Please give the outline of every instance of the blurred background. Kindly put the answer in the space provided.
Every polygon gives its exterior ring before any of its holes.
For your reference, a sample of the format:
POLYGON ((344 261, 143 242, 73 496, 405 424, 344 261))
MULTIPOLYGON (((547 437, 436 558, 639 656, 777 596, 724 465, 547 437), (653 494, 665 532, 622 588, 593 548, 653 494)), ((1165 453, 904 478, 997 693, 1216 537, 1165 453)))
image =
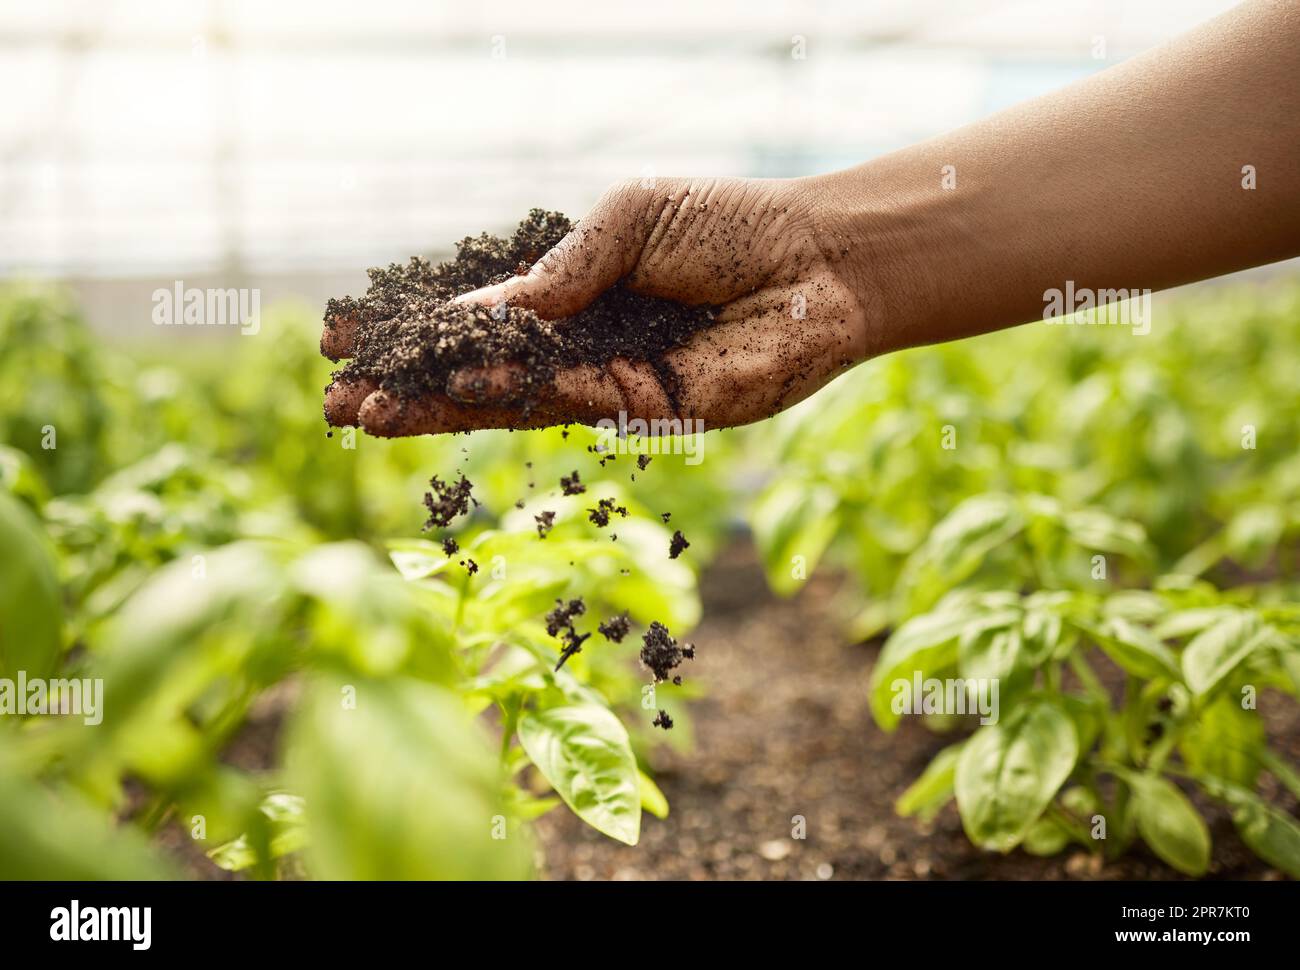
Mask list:
POLYGON ((94 325, 148 334, 149 293, 182 277, 190 286, 261 287, 264 302, 300 295, 312 304, 364 285, 363 269, 421 252, 444 253, 465 234, 507 229, 535 204, 580 216, 608 182, 634 175, 799 176, 844 167, 956 126, 1109 66, 1232 6, 1232 0, 917 0, 608 4, 507 0, 470 4, 385 0, 367 3, 238 0, 58 0, 0 8, 0 85, 13 94, 0 109, 0 274, 67 279, 94 325))
MULTIPOLYGON (((630 4, 89 0, 0 5, 0 511, 0 678, 20 670, 103 677, 108 716, 94 729, 44 715, 0 718, 0 878, 262 877, 387 878, 1169 878, 1179 873, 1256 879, 1300 874, 1300 496, 1300 282, 1294 261, 1156 296, 1153 333, 1138 340, 1123 328, 1031 326, 872 360, 772 421, 706 434, 706 460, 598 461, 588 429, 393 440, 325 433, 320 398, 333 366, 317 353, 324 300, 366 290, 366 269, 420 253, 444 258, 464 235, 508 231, 535 205, 580 216, 612 180, 655 175, 801 176, 852 165, 1106 68, 1232 6, 1231 0, 924 0, 630 4), (994 853, 970 839, 951 797, 953 717, 883 719, 868 687, 886 639, 954 594, 992 592, 1019 602, 1041 589, 1096 610, 1102 601, 1150 626, 1180 612, 1250 611, 1282 632, 1247 675, 1265 687, 1258 713, 1219 704, 1188 716, 1179 762, 1233 781, 1235 803, 1207 788, 1191 794, 1213 833, 1213 855, 1189 861, 1143 848, 1112 858, 1048 825, 1030 852, 994 853), (153 292, 185 287, 260 290, 261 328, 155 326, 153 292), (655 704, 676 726, 653 728, 636 643, 652 620, 700 644, 682 685, 658 684, 655 704), (585 630, 626 610, 638 631, 619 647, 596 639, 556 674, 556 640, 541 620, 559 598, 586 597, 585 630), (465 473, 483 504, 455 525, 457 556, 421 531, 430 476, 465 473), (615 751, 609 802, 575 804, 547 750, 615 751), (587 487, 631 508, 612 543, 556 485, 578 468, 587 487), (338 717, 338 678, 382 699, 357 718, 338 717), (1260 817, 1288 838, 1286 853, 1258 847, 1260 817), (521 837, 496 841, 480 821, 501 813, 521 837), (541 543, 533 513, 560 508, 557 528, 541 543), (581 705, 583 731, 545 718, 581 705), (1087 565, 1099 549, 1114 562, 1100 582, 1087 565), (680 559, 666 556, 675 528, 691 542, 680 559), (793 816, 809 821, 808 840, 791 837, 793 816)), ((1094 643, 1101 696, 1068 698, 1101 721, 1124 696, 1126 729, 1166 715, 1168 682, 1112 664, 1094 643)), ((1146 764, 1140 735, 1126 748, 1081 753, 1146 764)))

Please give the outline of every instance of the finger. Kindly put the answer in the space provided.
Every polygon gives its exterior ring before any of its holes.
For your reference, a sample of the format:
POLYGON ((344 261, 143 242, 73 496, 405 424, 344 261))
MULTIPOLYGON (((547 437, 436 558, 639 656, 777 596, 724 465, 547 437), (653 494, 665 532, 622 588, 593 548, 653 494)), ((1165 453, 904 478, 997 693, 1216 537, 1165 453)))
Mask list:
POLYGON ((614 358, 601 367, 582 365, 561 369, 542 388, 529 388, 524 367, 511 364, 457 372, 448 380, 448 395, 455 400, 468 404, 518 407, 522 401, 533 399, 532 409, 560 420, 591 424, 606 418, 614 419, 621 412, 631 416, 651 417, 671 414, 673 410, 672 392, 665 374, 648 362, 614 358))
POLYGON ((527 370, 521 365, 507 363, 487 367, 460 370, 451 374, 447 381, 446 388, 448 396, 459 403, 472 405, 491 404, 504 404, 520 401, 528 386, 527 370))
POLYGON ((621 412, 625 417, 661 418, 673 415, 673 406, 653 364, 616 359, 603 368, 586 365, 560 370, 526 405, 517 397, 521 369, 509 364, 484 371, 466 372, 453 380, 461 397, 434 395, 407 401, 381 390, 371 394, 360 407, 359 422, 366 431, 381 438, 501 428, 521 430, 573 423, 594 425, 604 420, 617 421, 621 412), (466 400, 468 387, 474 387, 472 403, 466 400))
POLYGON ((358 415, 360 425, 368 434, 386 438, 449 433, 498 428, 529 429, 549 426, 559 422, 540 410, 528 413, 520 408, 501 405, 466 405, 442 395, 430 395, 415 399, 405 399, 381 390, 370 394, 362 404, 358 415))
POLYGON ((359 314, 356 307, 349 301, 335 301, 331 300, 326 309, 325 321, 320 342, 320 348, 322 355, 334 361, 351 356, 354 350, 355 336, 359 321, 359 314))
POLYGON ((375 383, 369 380, 351 381, 337 378, 326 388, 324 400, 324 415, 328 424, 335 427, 358 426, 358 417, 361 404, 378 388, 375 383))
POLYGON ((456 301, 492 306, 505 301, 510 305, 531 309, 546 320, 571 316, 585 308, 598 296, 631 271, 653 226, 653 221, 646 217, 654 194, 635 183, 627 183, 608 192, 578 224, 525 274, 461 295, 456 301))

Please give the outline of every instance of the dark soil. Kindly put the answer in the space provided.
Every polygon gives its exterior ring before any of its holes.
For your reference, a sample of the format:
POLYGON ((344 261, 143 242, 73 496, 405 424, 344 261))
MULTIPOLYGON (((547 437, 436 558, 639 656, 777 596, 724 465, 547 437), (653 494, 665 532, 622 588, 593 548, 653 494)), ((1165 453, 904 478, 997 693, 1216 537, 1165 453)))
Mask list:
POLYGON ((566 604, 562 600, 556 599, 557 606, 546 615, 546 631, 551 636, 558 636, 564 628, 572 629, 574 618, 585 613, 586 608, 583 599, 579 597, 571 600, 566 604))
POLYGON ((677 529, 670 540, 669 557, 675 560, 690 544, 685 538, 681 531, 677 529))
POLYGON ((557 607, 546 615, 546 630, 549 635, 561 639, 563 646, 555 670, 559 670, 570 657, 581 651, 583 643, 590 637, 590 633, 577 634, 574 624, 575 618, 584 614, 586 610, 584 600, 580 597, 570 600, 567 604, 557 598, 557 607))
POLYGON ((437 476, 433 476, 430 481, 430 491, 425 494, 424 503, 430 514, 424 529, 446 528, 455 518, 468 512, 471 503, 478 504, 472 497, 472 484, 463 475, 453 483, 445 483, 437 476))
MULTIPOLYGON (((688 754, 664 746, 653 751, 651 771, 672 806, 667 820, 643 816, 641 844, 628 848, 601 835, 561 808, 538 820, 543 876, 552 879, 750 879, 1143 880, 1184 878, 1137 844, 1122 860, 1104 862, 1077 848, 1046 859, 1016 851, 1004 857, 971 847, 951 804, 929 825, 896 816, 892 803, 952 737, 935 736, 909 717, 892 736, 876 729, 869 714, 867 684, 878 647, 846 644, 833 607, 838 581, 818 574, 794 601, 778 601, 768 593, 751 548, 737 545, 726 551, 702 577, 706 618, 696 634, 710 645, 693 667, 707 697, 691 706, 696 747, 688 754), (806 839, 791 838, 797 815, 806 821, 806 839)), ((1198 795, 1192 796, 1211 826, 1214 845, 1211 879, 1279 879, 1281 874, 1256 858, 1240 841, 1225 811, 1198 795)), ((1275 750, 1294 763, 1300 760, 1300 709, 1282 698, 1275 704, 1261 705, 1275 750)), ((1264 794, 1292 812, 1297 808, 1285 793, 1265 789, 1264 794)))
POLYGON ((652 672, 657 683, 671 679, 680 684, 680 679, 673 676, 671 672, 687 659, 694 659, 696 651, 690 643, 679 646, 677 640, 671 636, 667 628, 657 621, 652 621, 647 631, 643 636, 643 646, 640 652, 640 660, 652 672))
POLYGON ((608 640, 615 643, 621 643, 630 631, 630 618, 627 611, 597 625, 598 631, 608 640))
POLYGON ((614 499, 610 498, 599 499, 596 508, 588 509, 588 518, 592 523, 601 528, 608 527, 612 514, 617 514, 625 518, 629 515, 626 507, 617 505, 614 499))
POLYGON ((556 512, 551 510, 544 510, 534 516, 539 537, 544 539, 554 526, 555 520, 556 512))
POLYGON ((435 265, 422 258, 369 271, 371 286, 364 297, 328 301, 325 318, 327 328, 344 318, 357 320, 354 356, 334 377, 373 382, 402 401, 447 391, 448 378, 457 371, 504 363, 523 365, 509 399, 526 407, 559 368, 581 364, 601 365, 616 357, 660 363, 664 352, 680 344, 714 319, 712 309, 636 294, 618 284, 600 296, 588 308, 571 317, 554 321, 541 320, 532 310, 507 306, 489 307, 450 303, 451 298, 524 272, 569 232, 573 224, 562 214, 533 209, 509 240, 485 234, 460 241, 455 259, 435 265))

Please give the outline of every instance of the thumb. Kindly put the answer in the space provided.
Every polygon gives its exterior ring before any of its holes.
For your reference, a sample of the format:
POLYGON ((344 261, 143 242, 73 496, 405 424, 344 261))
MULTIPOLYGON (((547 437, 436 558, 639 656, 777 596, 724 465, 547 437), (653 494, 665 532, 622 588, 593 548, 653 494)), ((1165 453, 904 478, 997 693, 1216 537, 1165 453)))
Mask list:
POLYGON ((545 319, 557 319, 574 315, 588 306, 603 292, 633 270, 649 230, 641 216, 646 203, 634 186, 612 190, 554 247, 549 251, 525 274, 458 296, 455 302, 495 306, 504 301, 510 305, 532 310, 545 319))

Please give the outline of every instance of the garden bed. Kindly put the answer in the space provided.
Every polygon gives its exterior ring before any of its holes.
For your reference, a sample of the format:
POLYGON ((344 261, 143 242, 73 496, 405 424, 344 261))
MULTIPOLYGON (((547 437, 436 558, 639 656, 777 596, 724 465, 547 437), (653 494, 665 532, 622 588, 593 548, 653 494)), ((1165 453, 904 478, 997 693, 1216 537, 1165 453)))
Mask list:
MULTIPOLYGON (((748 543, 731 545, 704 576, 705 620, 694 636, 710 648, 702 652, 693 672, 708 696, 694 706, 695 749, 686 754, 663 747, 653 758, 657 781, 673 808, 667 820, 645 819, 641 845, 627 848, 604 838, 569 813, 554 811, 536 823, 544 849, 543 876, 552 879, 1182 879, 1138 842, 1120 861, 1104 861, 1074 847, 1047 859, 1016 851, 1006 856, 982 852, 967 841, 952 803, 929 826, 896 816, 892 804, 950 739, 928 732, 917 719, 907 719, 893 735, 884 734, 871 721, 867 685, 879 645, 846 645, 833 607, 836 579, 820 574, 792 601, 771 596, 748 543), (806 818, 806 840, 791 839, 793 815, 806 818)), ((1279 879, 1282 875, 1254 856, 1240 841, 1224 808, 1194 793, 1213 835, 1213 863, 1207 879, 1279 879)), ((1287 760, 1300 760, 1300 708, 1275 692, 1276 704, 1262 704, 1270 737, 1287 760)), ((1280 803, 1296 811, 1283 792, 1280 803)))

